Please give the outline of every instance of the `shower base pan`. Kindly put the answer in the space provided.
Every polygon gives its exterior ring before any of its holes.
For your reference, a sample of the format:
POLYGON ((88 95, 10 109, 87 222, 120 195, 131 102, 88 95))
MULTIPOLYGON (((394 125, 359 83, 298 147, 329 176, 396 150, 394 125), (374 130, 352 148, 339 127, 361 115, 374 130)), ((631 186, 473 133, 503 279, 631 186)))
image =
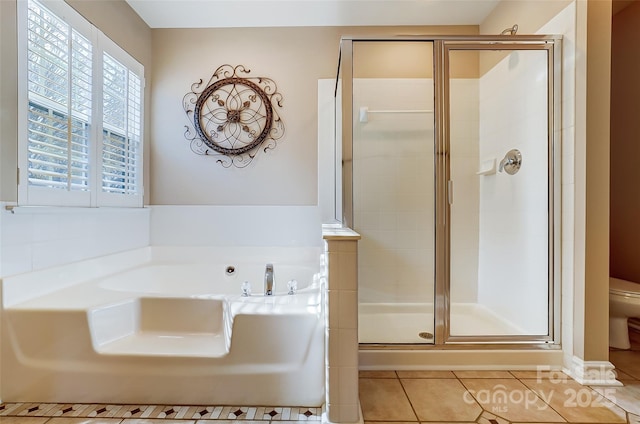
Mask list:
MULTIPOLYGON (((412 344, 418 343, 427 344, 433 343, 433 338, 429 336, 434 334, 434 326, 433 305, 424 303, 360 303, 359 308, 359 343, 412 344)), ((526 334, 523 330, 502 318, 484 306, 472 303, 451 304, 451 334, 469 336, 496 335, 517 335, 526 334)))

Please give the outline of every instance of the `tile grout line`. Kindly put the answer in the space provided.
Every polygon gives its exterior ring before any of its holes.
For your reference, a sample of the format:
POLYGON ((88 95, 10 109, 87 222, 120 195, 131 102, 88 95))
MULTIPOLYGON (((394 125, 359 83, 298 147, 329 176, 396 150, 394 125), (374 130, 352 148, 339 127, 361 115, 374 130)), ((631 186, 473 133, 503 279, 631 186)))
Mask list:
MULTIPOLYGON (((484 406, 478 402, 478 401, 472 393, 470 393, 477 405, 480 407, 481 411, 474 421, 475 422, 477 423, 484 413, 484 412, 488 412, 484 409, 484 406)), ((456 380, 464 387, 467 392, 469 392, 469 388, 464 384, 459 376, 453 371, 452 372, 456 380)), ((509 422, 508 420, 505 421, 509 422)))
MULTIPOLYGON (((539 395, 537 391, 528 386, 523 380, 534 380, 531 378, 519 378, 514 375, 512 371, 509 371, 523 386, 532 392, 546 405, 559 416, 565 420, 565 422, 570 423, 570 422, 559 410, 555 409, 552 405, 547 402, 539 395)), ((622 410, 625 414, 625 419, 626 424, 631 424, 630 412, 628 411, 620 405, 594 390, 592 386, 583 386, 590 390, 593 394, 598 396, 610 402, 615 406, 622 410)), ((572 381, 576 381, 569 376, 566 377, 572 381)), ((536 377, 536 382, 538 379, 536 377)))
POLYGON ((416 419, 417 424, 422 422, 419 417, 412 402, 408 395, 400 377, 399 378, 398 372, 399 371, 395 370, 395 374, 398 381, 409 404, 416 419))
MULTIPOLYGON (((539 399, 553 411, 567 423, 571 422, 562 414, 551 405, 544 400, 536 391, 532 389, 527 385, 519 378, 516 379, 526 388, 535 394, 538 399, 539 399)), ((572 377, 566 376, 570 379, 572 377)))

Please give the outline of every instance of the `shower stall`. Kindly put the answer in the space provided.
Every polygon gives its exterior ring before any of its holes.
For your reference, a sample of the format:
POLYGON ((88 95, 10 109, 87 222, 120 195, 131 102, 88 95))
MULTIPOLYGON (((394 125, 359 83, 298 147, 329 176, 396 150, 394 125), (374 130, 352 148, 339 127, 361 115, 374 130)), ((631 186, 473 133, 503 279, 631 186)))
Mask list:
POLYGON ((552 36, 475 36, 368 38, 342 38, 335 92, 336 185, 335 220, 361 234, 358 250, 358 316, 360 349, 399 346, 416 349, 434 346, 445 348, 471 344, 551 349, 559 344, 559 163, 560 38, 552 36))

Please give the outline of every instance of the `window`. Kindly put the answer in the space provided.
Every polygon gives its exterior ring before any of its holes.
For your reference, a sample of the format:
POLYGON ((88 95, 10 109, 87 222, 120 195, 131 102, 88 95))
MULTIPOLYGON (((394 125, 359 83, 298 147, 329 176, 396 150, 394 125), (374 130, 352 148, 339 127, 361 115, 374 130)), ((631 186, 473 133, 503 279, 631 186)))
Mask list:
POLYGON ((19 204, 29 205, 102 206, 142 206, 142 191, 143 67, 65 3, 29 0, 20 2, 20 35, 22 80, 19 85, 24 94, 20 96, 20 128, 19 159, 20 167, 19 204))
POLYGON ((101 188, 103 196, 135 196, 139 191, 139 181, 141 177, 141 165, 142 105, 141 98, 142 82, 139 76, 105 52, 103 56, 103 114, 101 172, 101 188))

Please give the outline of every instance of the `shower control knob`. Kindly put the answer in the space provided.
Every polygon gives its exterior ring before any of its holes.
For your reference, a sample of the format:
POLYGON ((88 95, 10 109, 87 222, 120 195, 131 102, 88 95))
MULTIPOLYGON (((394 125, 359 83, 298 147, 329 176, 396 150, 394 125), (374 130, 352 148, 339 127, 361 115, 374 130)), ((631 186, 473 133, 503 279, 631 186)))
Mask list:
POLYGON ((513 149, 508 152, 502 160, 499 165, 499 172, 505 172, 510 175, 516 174, 520 169, 522 162, 522 156, 520 151, 516 149, 513 149))

